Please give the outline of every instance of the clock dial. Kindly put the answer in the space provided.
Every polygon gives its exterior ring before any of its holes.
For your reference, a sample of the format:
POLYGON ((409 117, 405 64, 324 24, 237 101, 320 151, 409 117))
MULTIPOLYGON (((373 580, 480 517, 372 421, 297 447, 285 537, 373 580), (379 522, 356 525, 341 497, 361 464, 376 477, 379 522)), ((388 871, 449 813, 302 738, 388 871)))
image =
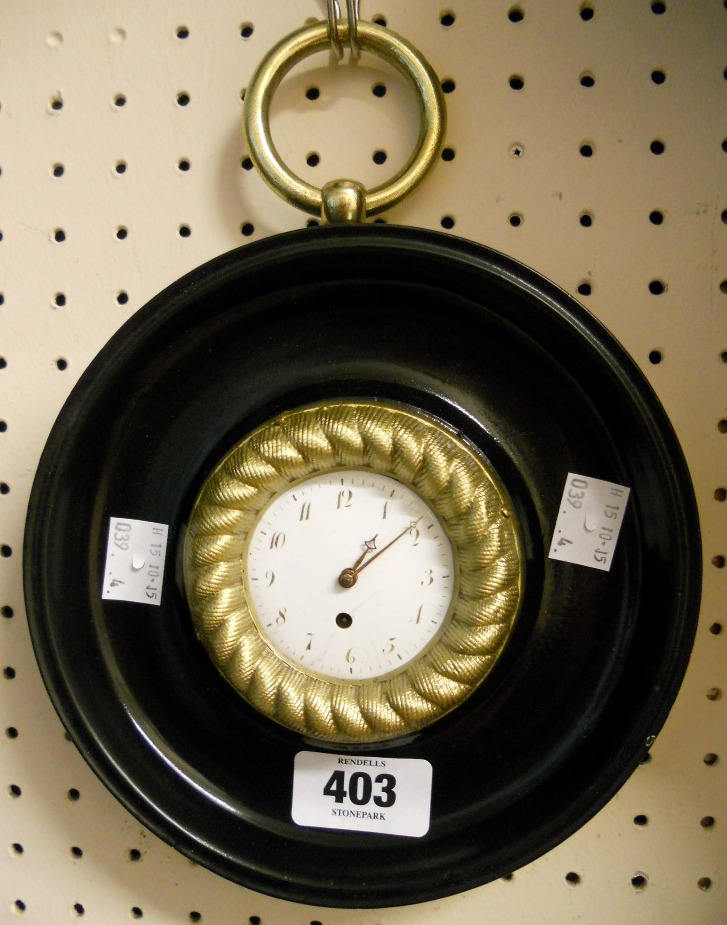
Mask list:
POLYGON ((191 513, 185 547, 185 585, 196 632, 223 677, 260 713, 304 735, 339 742, 368 742, 409 734, 431 723, 463 703, 487 677, 507 643, 519 611, 524 581, 518 525, 508 495, 486 459, 469 443, 437 419, 410 407, 381 401, 340 400, 282 412, 240 441, 207 478, 191 513))
POLYGON ((260 633, 284 659, 324 677, 345 680, 369 679, 400 670, 418 656, 440 632, 449 614, 455 588, 456 572, 451 543, 435 513, 414 491, 389 476, 366 470, 341 470, 309 478, 277 496, 261 516, 250 535, 245 572, 248 597, 260 633))

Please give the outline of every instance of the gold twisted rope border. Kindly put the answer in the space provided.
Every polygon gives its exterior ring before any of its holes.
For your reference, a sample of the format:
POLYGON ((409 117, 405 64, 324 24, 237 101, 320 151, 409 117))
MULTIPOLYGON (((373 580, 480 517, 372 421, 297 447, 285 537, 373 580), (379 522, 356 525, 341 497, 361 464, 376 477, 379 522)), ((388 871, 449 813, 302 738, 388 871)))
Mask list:
POLYGON ((185 586, 196 632, 216 667, 231 685, 260 713, 303 735, 339 742, 374 742, 413 732, 431 723, 461 704, 486 678, 502 652, 516 620, 522 595, 523 573, 519 533, 506 492, 482 456, 442 424, 414 409, 379 401, 335 401, 282 413, 244 438, 227 455, 206 480, 191 513, 185 545, 185 586), (447 530, 458 564, 459 580, 450 617, 430 647, 396 674, 360 681, 315 678, 279 656, 261 636, 250 611, 243 580, 247 540, 262 511, 277 494, 306 478, 329 470, 366 468, 391 476, 412 488, 427 502, 447 530))

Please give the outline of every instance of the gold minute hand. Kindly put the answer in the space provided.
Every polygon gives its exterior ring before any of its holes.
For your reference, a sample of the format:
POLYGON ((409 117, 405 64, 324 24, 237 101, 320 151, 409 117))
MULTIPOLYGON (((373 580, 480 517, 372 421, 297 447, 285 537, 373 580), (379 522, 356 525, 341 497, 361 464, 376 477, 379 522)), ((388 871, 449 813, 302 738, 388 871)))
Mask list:
POLYGON ((347 568, 342 571, 338 580, 340 585, 345 588, 350 588, 355 584, 361 571, 362 571, 404 536, 414 530, 422 517, 420 516, 417 520, 411 521, 405 529, 366 561, 361 561, 365 556, 360 557, 356 564, 351 568, 347 568))

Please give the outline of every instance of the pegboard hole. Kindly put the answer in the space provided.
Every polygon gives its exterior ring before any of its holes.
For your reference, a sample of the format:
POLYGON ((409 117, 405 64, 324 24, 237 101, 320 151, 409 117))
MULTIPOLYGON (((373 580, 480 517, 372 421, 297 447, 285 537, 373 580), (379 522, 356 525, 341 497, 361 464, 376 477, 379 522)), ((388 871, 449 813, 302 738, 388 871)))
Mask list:
POLYGON ((727 419, 722 419, 718 422, 717 427, 718 431, 723 434, 727 433, 727 419))
POLYGON ((699 889, 705 891, 710 890, 713 884, 711 878, 707 877, 701 877, 697 882, 699 889))
POLYGON ((15 799, 20 798, 22 794, 22 790, 20 786, 15 784, 11 784, 8 788, 8 795, 15 799))
POLYGON ((189 920, 194 923, 202 922, 202 916, 200 912, 196 911, 191 911, 189 914, 189 920))
POLYGON ((261 919, 259 916, 255 915, 251 915, 248 920, 249 925, 261 925, 261 919))
POLYGON ((3 670, 3 675, 5 679, 10 680, 14 680, 16 677, 16 671, 14 667, 10 666, 6 666, 3 670))
POLYGON ((0 493, 1 495, 5 495, 9 494, 10 490, 10 486, 5 482, 0 482, 0 493))
POLYGON ((648 884, 648 878, 645 874, 641 873, 636 873, 631 879, 631 884, 637 891, 641 891, 645 889, 648 884))
POLYGON ((118 108, 122 108, 126 105, 127 101, 127 97, 123 94, 118 94, 114 96, 113 101, 114 105, 118 108))
POLYGON ((594 152, 594 146, 590 143, 584 143, 580 146, 579 151, 580 155, 585 158, 589 158, 593 156, 594 152))
POLYGON ((11 853, 18 856, 24 854, 24 848, 22 844, 15 842, 10 847, 11 853))
POLYGON ((59 371, 65 371, 68 367, 68 361, 64 358, 61 357, 56 359, 55 363, 56 367, 59 371))
POLYGON ((664 220, 664 215, 662 211, 658 210, 652 210, 649 215, 649 219, 652 224, 657 225, 661 225, 664 220))
POLYGON ((132 918, 137 920, 142 918, 144 913, 142 909, 137 906, 133 906, 130 911, 132 918))
POLYGON ((247 222, 249 223, 243 223, 240 230, 242 235, 247 237, 251 236, 254 232, 254 224, 247 222))
POLYGON ((716 766, 719 762, 719 756, 715 753, 707 753, 703 758, 703 763, 708 766, 712 767, 716 766))
POLYGON ((4 558, 10 558, 13 552, 11 547, 5 543, 0 546, 0 555, 4 558))
POLYGON ((178 161, 177 168, 180 172, 188 172, 191 168, 191 164, 189 160, 185 158, 183 158, 178 161))
POLYGON ((589 3, 582 3, 580 9, 580 18, 584 21, 588 21, 592 20, 595 14, 594 7, 589 3))
POLYGON ((179 39, 184 40, 188 38, 190 33, 188 27, 183 25, 179 25, 176 30, 176 37, 179 39))
POLYGON ((73 914, 77 917, 81 917, 85 914, 85 910, 84 906, 80 903, 75 903, 73 907, 73 914))
POLYGON ((442 151, 441 157, 443 161, 449 162, 454 161, 456 154, 453 148, 445 147, 442 151))
POLYGON ((703 816, 700 822, 701 827, 708 830, 714 828, 716 822, 714 816, 703 816))
POLYGON ((316 86, 311 86, 306 90, 305 95, 308 100, 313 101, 319 99, 320 95, 320 89, 316 86))
POLYGON ((317 152, 312 152, 307 155, 306 160, 307 165, 313 168, 319 165, 320 161, 320 156, 317 152))
POLYGON ((178 231, 179 236, 183 238, 187 238, 191 236, 192 233, 190 225, 183 224, 179 226, 178 231))
POLYGON ((114 170, 117 174, 122 175, 126 172, 127 168, 127 164, 124 160, 116 162, 114 170))
POLYGON ((566 882, 571 886, 578 886, 581 882, 581 876, 576 872, 571 871, 566 874, 565 877, 566 882))
POLYGON ((594 219, 592 213, 588 212, 583 212, 579 217, 579 221, 582 227, 591 227, 594 219))
POLYGON ((665 152, 666 148, 665 143, 659 139, 654 139, 650 144, 650 151, 655 155, 660 156, 665 152))
POLYGON ((661 0, 654 0, 651 4, 651 8, 652 12, 656 15, 663 15, 666 11, 666 3, 661 0))
POLYGON ((53 239, 58 243, 63 243, 66 239, 66 234, 64 230, 59 228, 53 230, 53 239))
POLYGON ((509 152, 510 156, 516 159, 519 159, 523 157, 525 153, 525 149, 523 145, 519 143, 514 143, 509 147, 509 152))
POLYGON ((723 487, 718 487, 714 492, 714 497, 716 501, 721 502, 725 502, 727 499, 727 488, 723 487))
POLYGON ((141 851, 135 848, 129 849, 128 856, 129 860, 134 863, 140 861, 142 856, 141 851))
POLYGON ((379 165, 383 165, 386 161, 388 156, 386 151, 379 149, 373 153, 372 159, 375 164, 379 165))
POLYGON ((443 12, 440 17, 440 21, 441 25, 447 28, 451 27, 456 21, 456 17, 453 11, 449 10, 443 12))
POLYGON ((725 567, 725 555, 715 555, 711 561, 713 566, 717 568, 721 569, 725 567))
POLYGON ((649 282, 648 287, 649 292, 653 295, 662 295, 666 291, 667 287, 666 283, 661 280, 656 279, 649 282))
POLYGON ((243 170, 249 171, 253 169, 254 165, 250 157, 245 157, 241 159, 240 165, 243 170))
POLYGON ((52 111, 57 112, 62 110, 64 105, 62 97, 60 94, 57 94, 50 99, 50 107, 52 111))
POLYGON ((19 738, 19 730, 15 726, 10 726, 6 728, 5 733, 6 737, 13 740, 19 738))
POLYGON ((27 908, 26 903, 20 899, 16 899, 14 903, 14 910, 17 914, 21 914, 25 912, 27 908))
POLYGON ((642 827, 648 825, 648 817, 644 814, 637 814, 633 819, 633 823, 638 826, 642 827))
POLYGON ((577 290, 578 293, 583 296, 588 296, 592 294, 592 284, 586 281, 583 281, 578 285, 577 290))
MULTIPOLYGON (((0 612, 5 619, 12 619, 14 616, 14 609, 8 605, 4 605, 0 610, 0 612)), ((5 422, 0 422, 1 424, 5 422)))
POLYGON ((709 630, 710 634, 717 636, 722 634, 723 628, 722 624, 718 622, 711 623, 709 630))
POLYGON ((177 104, 181 107, 186 107, 190 102, 190 96, 187 92, 183 91, 176 94, 176 100, 177 104))
POLYGON ((524 13, 523 9, 519 6, 512 6, 508 12, 508 18, 510 22, 517 23, 521 22, 524 18, 524 13))
POLYGON ((712 687, 706 692, 706 696, 708 700, 715 702, 721 700, 722 696, 722 690, 717 687, 712 687))
POLYGON ((52 167, 52 173, 53 177, 58 178, 63 177, 65 170, 64 165, 60 163, 55 163, 52 167))
POLYGON ((442 228, 446 230, 451 230, 455 224, 455 219, 451 216, 443 216, 440 223, 442 228))
POLYGON ((377 14, 372 17, 372 22, 384 28, 387 26, 387 21, 385 17, 381 14, 377 14))
POLYGON ((445 94, 451 94, 456 88, 456 82, 452 79, 448 78, 442 81, 442 89, 445 94))
POLYGON ((514 90, 519 91, 523 89, 525 85, 524 78, 520 75, 511 75, 509 79, 509 86, 514 90))
POLYGON ((6 360, 4 357, 0 357, 0 370, 5 369, 8 365, 6 360))
POLYGON ((123 240, 127 238, 128 234, 128 229, 124 226, 118 226, 115 231, 115 235, 118 240, 123 240))
POLYGON ((84 853, 82 849, 78 846, 72 846, 70 849, 71 856, 75 859, 81 859, 84 853))
POLYGON ((511 213, 508 218, 509 224, 513 227, 519 227, 523 224, 524 220, 524 216, 519 213, 511 213))
POLYGON ((8 426, 6 421, 2 420, 0 420, 0 433, 4 433, 7 432, 8 426))
POLYGON ((656 365, 660 364, 663 360, 663 355, 662 351, 656 349, 651 351, 648 355, 648 359, 652 364, 656 365))
POLYGON ((666 73, 660 69, 656 69, 651 72, 651 79, 654 84, 658 85, 662 85, 666 80, 666 73))
POLYGON ((76 788, 70 788, 67 792, 67 797, 69 801, 74 802, 79 801, 81 796, 80 791, 76 788))
POLYGON ((247 39, 251 37, 254 31, 254 27, 252 23, 247 22, 240 25, 240 35, 243 39, 247 39))
POLYGON ((372 93, 375 97, 379 98, 383 98, 387 92, 387 88, 385 84, 379 82, 372 86, 372 93))
POLYGON ((585 72, 580 75, 579 81, 581 86, 585 88, 592 88, 595 84, 595 76, 590 72, 585 72))
POLYGON ((127 292, 122 290, 117 293, 116 298, 116 302, 120 305, 124 305, 128 303, 129 297, 127 292))
POLYGON ((721 362, 726 363, 727 363, 727 351, 724 351, 720 353, 720 358, 721 362))

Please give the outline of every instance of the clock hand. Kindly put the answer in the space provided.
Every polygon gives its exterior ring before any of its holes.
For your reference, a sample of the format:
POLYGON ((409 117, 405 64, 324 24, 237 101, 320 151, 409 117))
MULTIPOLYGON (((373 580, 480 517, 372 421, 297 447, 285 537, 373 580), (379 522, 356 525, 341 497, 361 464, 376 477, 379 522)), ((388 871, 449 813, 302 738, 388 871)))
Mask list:
POLYGON ((370 558, 364 561, 366 554, 376 546, 370 546, 367 541, 367 548, 363 554, 359 558, 352 568, 347 568, 342 571, 337 582, 344 588, 350 588, 355 584, 361 571, 369 565, 404 536, 412 531, 422 518, 421 516, 416 520, 410 522, 406 528, 386 545, 379 550, 370 558))

